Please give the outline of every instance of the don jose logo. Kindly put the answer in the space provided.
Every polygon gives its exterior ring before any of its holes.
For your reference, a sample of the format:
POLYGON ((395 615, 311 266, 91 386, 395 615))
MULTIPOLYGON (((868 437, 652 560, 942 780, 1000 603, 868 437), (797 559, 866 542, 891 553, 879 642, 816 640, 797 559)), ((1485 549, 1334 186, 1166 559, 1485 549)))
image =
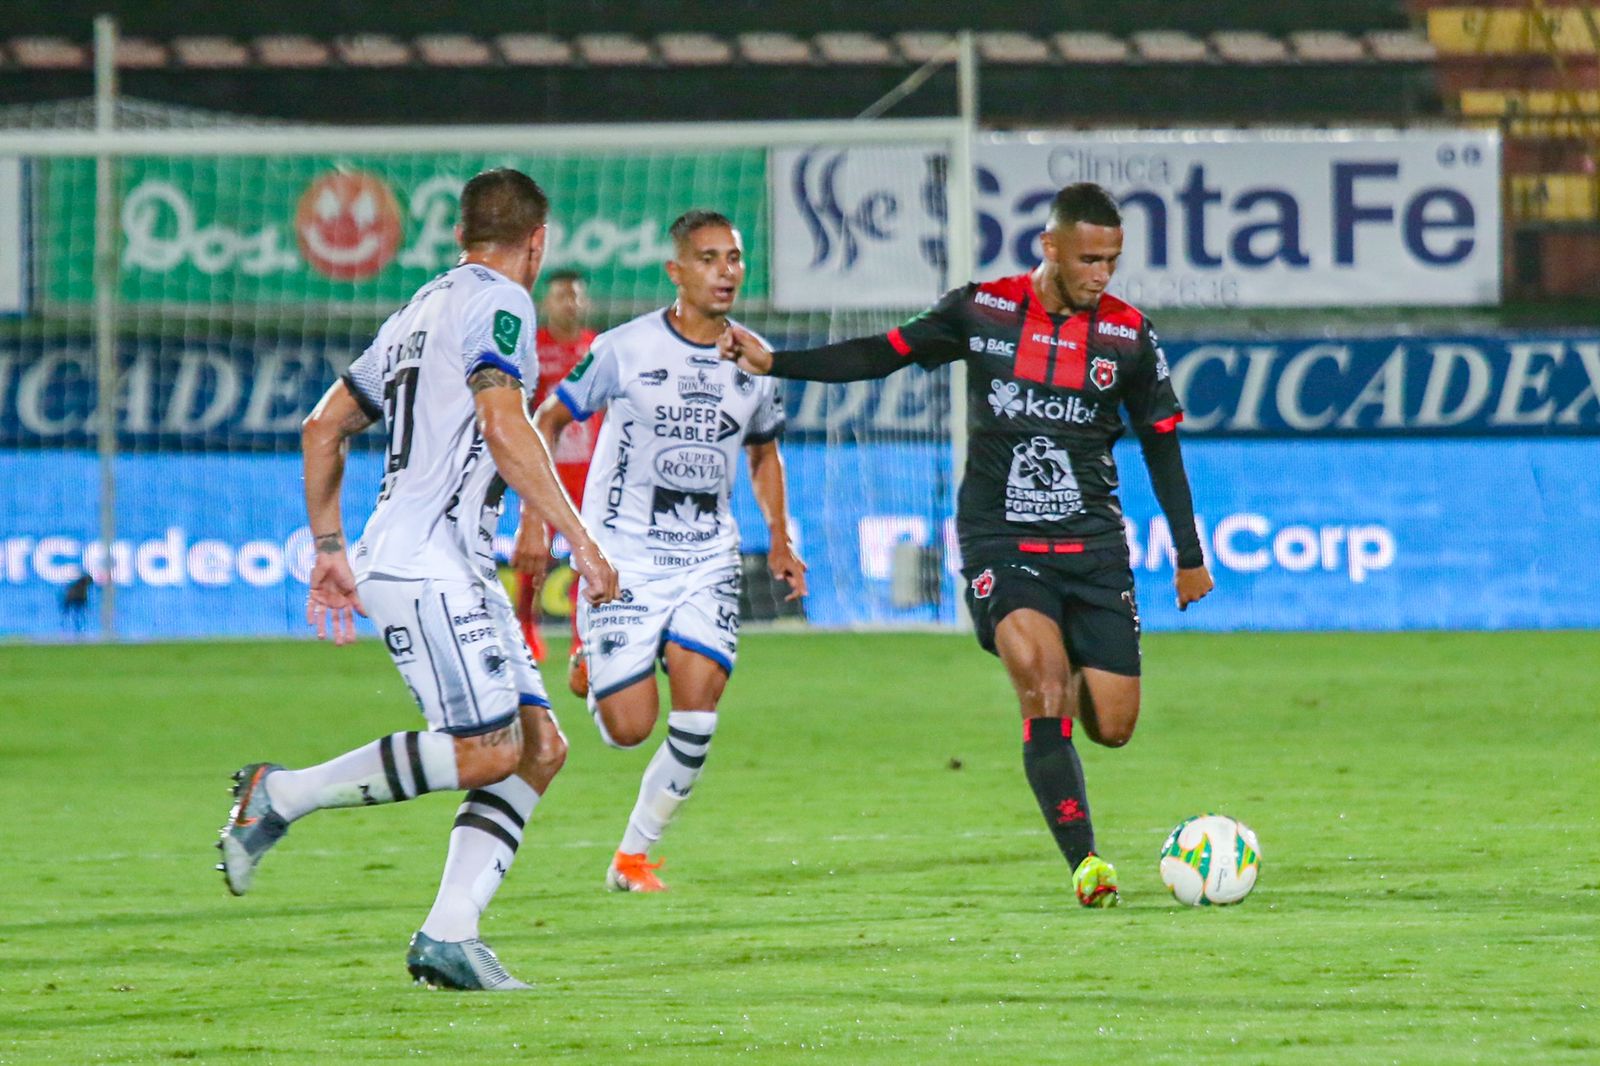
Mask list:
POLYGON ((313 181, 304 192, 297 207, 294 227, 300 251, 313 268, 329 277, 341 280, 357 280, 374 275, 393 259, 401 239, 401 214, 394 195, 381 179, 364 171, 326 173, 313 181))
MULTIPOLYGON (((926 174, 919 189, 898 188, 872 182, 895 175, 900 165, 896 159, 888 174, 862 176, 864 154, 843 150, 812 150, 799 155, 790 174, 790 193, 812 243, 811 268, 827 267, 843 275, 851 272, 870 245, 895 243, 904 228, 915 223, 903 198, 916 199, 919 193, 929 219, 938 222, 945 218, 944 189, 945 157, 930 153, 925 158, 926 174)), ((922 237, 918 243, 922 257, 933 266, 942 267, 944 260, 943 240, 937 237, 922 237)))

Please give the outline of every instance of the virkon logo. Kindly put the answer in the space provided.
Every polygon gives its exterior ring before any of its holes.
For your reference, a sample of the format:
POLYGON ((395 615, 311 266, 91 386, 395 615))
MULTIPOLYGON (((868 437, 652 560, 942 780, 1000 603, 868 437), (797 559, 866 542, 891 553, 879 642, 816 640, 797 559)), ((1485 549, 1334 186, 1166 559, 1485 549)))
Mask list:
POLYGON ((295 231, 302 254, 317 271, 329 277, 341 280, 356 280, 374 275, 393 259, 401 239, 400 210, 392 192, 380 178, 362 171, 328 173, 314 180, 301 197, 296 211, 295 231))

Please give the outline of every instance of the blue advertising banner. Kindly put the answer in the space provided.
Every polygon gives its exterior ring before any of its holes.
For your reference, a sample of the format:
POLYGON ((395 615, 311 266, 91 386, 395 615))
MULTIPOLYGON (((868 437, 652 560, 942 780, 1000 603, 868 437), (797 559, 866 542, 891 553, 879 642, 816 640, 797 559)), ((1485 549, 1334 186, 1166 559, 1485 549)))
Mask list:
MULTIPOLYGON (((1186 407, 1188 434, 1225 436, 1588 435, 1600 433, 1600 335, 1547 332, 1490 336, 1232 339, 1165 342, 1173 383, 1186 407)), ((359 350, 344 342, 280 337, 251 344, 153 338, 125 344, 118 410, 120 446, 125 450, 299 451, 299 423, 359 350)), ((0 339, 0 447, 94 447, 96 428, 93 345, 85 335, 44 340, 0 339)), ((795 381, 784 386, 792 441, 929 441, 945 437, 948 372, 904 371, 882 381, 835 384, 795 381)), ((809 344, 809 337, 777 337, 782 348, 809 344)), ((356 438, 357 448, 378 447, 377 433, 356 438)))
MULTIPOLYGON (((1600 442, 1589 440, 1413 440, 1192 441, 1186 450, 1205 546, 1219 586, 1214 596, 1181 616, 1172 604, 1172 540, 1150 493, 1136 447, 1119 448, 1132 561, 1146 627, 1219 630, 1600 627, 1600 442)), ((94 542, 96 465, 92 454, 0 452, 0 637, 70 638, 86 620, 62 608, 63 592, 84 569, 103 573, 109 553, 123 635, 135 638, 236 635, 305 635, 303 605, 312 549, 300 501, 298 457, 257 455, 142 455, 119 460, 119 540, 108 553, 94 542), (41 485, 76 485, 84 490, 76 506, 41 485)), ((796 443, 786 448, 793 508, 812 577, 806 617, 821 625, 957 620, 953 532, 937 502, 946 449, 930 443, 868 449, 796 443), (907 546, 934 548, 939 604, 908 602, 898 577, 907 546)), ((376 492, 379 458, 369 454, 351 458, 345 502, 348 529, 359 530, 376 492)), ((760 550, 762 524, 743 485, 735 503, 749 550, 760 550)))

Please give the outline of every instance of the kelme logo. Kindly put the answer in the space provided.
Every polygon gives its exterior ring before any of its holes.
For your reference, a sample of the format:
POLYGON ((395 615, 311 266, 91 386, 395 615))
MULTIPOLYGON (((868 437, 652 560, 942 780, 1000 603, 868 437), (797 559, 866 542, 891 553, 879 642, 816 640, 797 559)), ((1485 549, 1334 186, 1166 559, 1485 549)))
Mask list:
POLYGON ((502 310, 496 312, 493 325, 493 338, 502 355, 510 355, 514 353, 522 325, 521 319, 510 312, 502 310))

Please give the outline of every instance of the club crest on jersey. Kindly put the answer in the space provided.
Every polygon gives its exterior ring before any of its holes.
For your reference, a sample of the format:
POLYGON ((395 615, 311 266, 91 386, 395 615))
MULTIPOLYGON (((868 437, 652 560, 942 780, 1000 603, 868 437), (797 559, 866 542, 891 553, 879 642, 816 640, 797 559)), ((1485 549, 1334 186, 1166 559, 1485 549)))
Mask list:
POLYGON ((629 644, 626 632, 609 632, 602 634, 598 642, 598 652, 603 657, 608 657, 629 644))
POLYGON ((678 379, 678 389, 680 397, 687 402, 694 403, 716 404, 720 402, 724 391, 724 384, 711 379, 704 370, 698 370, 694 376, 680 375, 678 379))
POLYGON ((970 582, 975 599, 985 599, 989 598, 993 590, 995 579, 993 569, 986 569, 970 582))
POLYGON ((490 677, 498 679, 505 674, 509 662, 498 645, 492 645, 481 650, 480 657, 486 671, 490 677))
POLYGON ((754 377, 741 369, 735 368, 734 375, 734 381, 736 388, 741 395, 749 395, 755 390, 755 381, 754 377))
POLYGON ((1117 364, 1114 360, 1098 357, 1092 360, 1090 370, 1090 380, 1101 390, 1107 390, 1114 386, 1116 379, 1117 364))
POLYGON ((997 417, 1002 414, 1014 418, 1023 410, 1023 403, 1020 397, 1020 388, 1017 383, 991 379, 991 391, 988 400, 997 417))

